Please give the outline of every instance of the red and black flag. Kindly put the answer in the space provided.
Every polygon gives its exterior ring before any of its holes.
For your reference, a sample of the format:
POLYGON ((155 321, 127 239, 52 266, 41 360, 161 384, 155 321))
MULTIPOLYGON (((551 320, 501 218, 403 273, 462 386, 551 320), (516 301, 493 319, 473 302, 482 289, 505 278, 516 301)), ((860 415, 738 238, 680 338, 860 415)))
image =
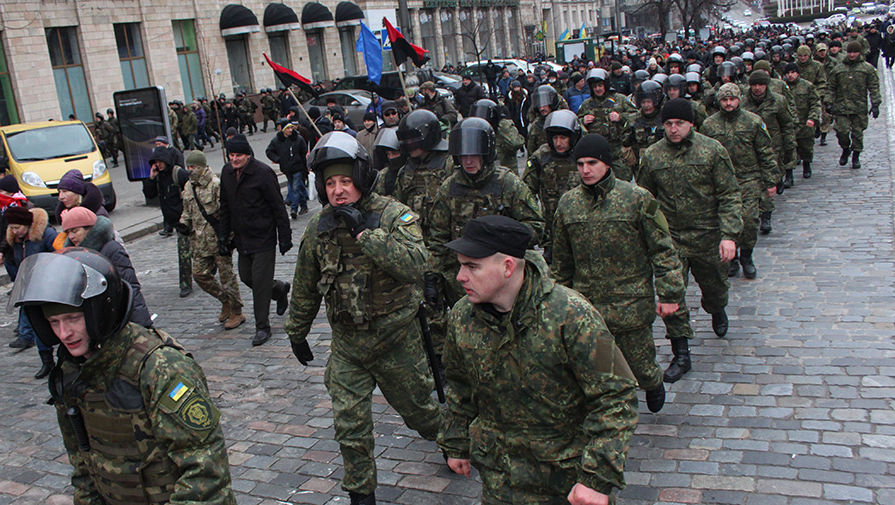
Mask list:
POLYGON ((267 62, 284 86, 289 87, 294 85, 316 97, 319 96, 317 92, 311 85, 310 80, 302 76, 294 71, 275 63, 264 53, 263 53, 267 62))
POLYGON ((393 56, 397 65, 404 63, 407 58, 410 58, 417 67, 421 67, 429 60, 429 56, 426 55, 429 51, 413 44, 406 40, 402 34, 384 17, 383 22, 386 27, 391 45, 393 56))

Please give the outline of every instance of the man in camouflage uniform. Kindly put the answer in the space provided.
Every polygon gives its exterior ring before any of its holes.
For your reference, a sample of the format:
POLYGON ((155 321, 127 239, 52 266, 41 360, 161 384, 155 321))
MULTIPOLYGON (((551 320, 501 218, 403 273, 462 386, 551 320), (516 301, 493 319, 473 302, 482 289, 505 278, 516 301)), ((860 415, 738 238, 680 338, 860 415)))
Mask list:
POLYGON ((581 292, 602 315, 618 347, 622 352, 639 384, 646 392, 647 406, 651 412, 658 412, 664 404, 665 396, 662 371, 657 364, 652 325, 656 315, 669 316, 677 310, 685 295, 685 290, 680 261, 674 248, 665 217, 658 208, 658 203, 648 191, 629 182, 617 180, 611 172, 611 150, 605 138, 596 134, 584 136, 575 149, 574 155, 583 184, 562 196, 556 213, 553 270, 557 282, 581 292))
POLYGON ((821 64, 824 71, 825 81, 825 87, 823 92, 819 93, 822 107, 820 124, 818 128, 820 138, 819 145, 823 146, 827 145, 826 139, 827 135, 832 128, 832 115, 826 109, 825 103, 829 96, 826 89, 826 84, 829 80, 832 70, 838 62, 828 55, 828 46, 823 43, 818 43, 815 47, 815 61, 821 64))
POLYGON ((634 175, 632 169, 622 159, 621 152, 624 133, 627 128, 626 120, 621 114, 622 107, 626 100, 624 96, 611 90, 608 83, 609 75, 604 69, 597 68, 589 71, 587 77, 588 85, 591 91, 591 96, 583 102, 577 113, 588 133, 598 133, 607 139, 613 147, 613 157, 614 161, 613 172, 617 178, 630 181, 634 175))
POLYGON ((19 269, 11 300, 17 306, 23 306, 39 338, 48 345, 59 344, 58 360, 49 377, 50 392, 69 462, 74 466, 71 479, 74 503, 121 505, 140 503, 175 503, 235 505, 225 442, 220 425, 220 413, 212 402, 202 370, 189 354, 166 333, 127 322, 132 302, 128 286, 104 255, 84 249, 71 249, 61 254, 41 253, 26 258, 19 269))
POLYGON ((834 68, 829 79, 827 108, 835 117, 835 128, 839 144, 842 149, 842 154, 839 160, 840 167, 847 163, 850 153, 852 157, 852 168, 858 170, 861 166, 859 158, 863 147, 863 131, 868 127, 868 92, 870 96, 870 113, 874 119, 878 118, 881 99, 877 70, 863 59, 862 47, 858 41, 850 41, 846 48, 846 58, 834 68))
POLYGON ((859 44, 857 53, 859 51, 862 60, 866 58, 870 51, 870 45, 866 38, 860 34, 856 23, 854 23, 848 28, 846 39, 842 42, 846 47, 846 53, 850 52, 852 51, 848 51, 848 44, 852 42, 859 44))
POLYGON ((526 151, 530 154, 534 152, 542 145, 547 142, 547 137, 543 127, 546 117, 552 112, 557 110, 568 109, 568 105, 552 86, 546 85, 542 85, 537 87, 530 97, 531 104, 528 114, 529 123, 527 128, 526 151))
POLYGON ((323 298, 332 332, 331 352, 324 379, 332 400, 335 435, 344 463, 343 489, 349 492, 352 505, 375 505, 376 472, 372 416, 372 392, 377 385, 387 400, 411 428, 428 440, 434 440, 438 432, 440 417, 439 408, 429 394, 434 386, 428 371, 417 314, 421 300, 418 287, 428 263, 428 255, 416 213, 399 202, 372 192, 375 176, 367 154, 351 136, 342 132, 332 132, 323 136, 309 155, 309 166, 317 175, 317 190, 325 207, 310 220, 301 242, 295 271, 293 292, 285 328, 297 358, 304 366, 314 358, 306 339, 323 298))
POLYGON ((796 151, 798 158, 802 160, 803 168, 803 178, 810 178, 812 174, 811 165, 813 158, 814 139, 816 127, 820 121, 822 105, 817 86, 801 77, 801 67, 793 63, 786 66, 784 77, 793 93, 796 113, 794 117, 796 151))
POLYGON ((247 97, 246 92, 243 91, 240 95, 240 97, 236 103, 240 120, 240 126, 239 130, 241 134, 244 127, 248 135, 250 136, 257 131, 257 125, 254 118, 254 114, 258 106, 252 100, 247 97))
POLYGON ((276 126, 279 115, 280 102, 272 95, 272 91, 269 87, 261 90, 261 103, 264 120, 261 131, 266 133, 268 121, 271 121, 276 126))
POLYGON ((722 110, 710 117, 703 125, 701 133, 718 141, 725 147, 731 159, 740 191, 743 227, 736 242, 739 247, 739 255, 729 262, 728 276, 735 276, 742 264, 744 278, 754 279, 757 274, 752 255, 757 239, 759 220, 759 205, 761 194, 766 192, 772 195, 776 193, 776 186, 780 176, 771 137, 761 117, 740 107, 741 99, 741 90, 737 84, 728 83, 720 87, 717 97, 722 110))
POLYGON ((484 216, 468 222, 461 238, 447 244, 461 266, 456 276, 467 294, 451 311, 446 349, 448 409, 438 440, 454 473, 469 477, 473 465, 482 477, 482 505, 553 504, 609 504, 613 499, 613 490, 624 488, 624 463, 637 420, 635 386, 632 373, 598 312, 578 292, 555 283, 541 255, 527 248, 534 241, 530 228, 504 216, 484 216))
POLYGON ((530 156, 523 174, 522 179, 541 203, 541 212, 545 219, 545 230, 541 242, 547 264, 552 263, 552 241, 553 221, 559 199, 566 192, 581 183, 572 152, 582 133, 582 129, 575 113, 569 110, 560 110, 551 113, 545 120, 545 129, 548 141, 530 156))
POLYGON ((219 226, 220 182, 208 166, 205 155, 200 151, 192 151, 187 154, 185 162, 189 171, 189 179, 182 191, 183 210, 178 226, 178 232, 189 238, 190 254, 193 266, 193 278, 202 289, 222 303, 222 307, 219 319, 227 330, 240 326, 246 319, 242 312, 243 303, 240 296, 236 275, 233 269, 232 255, 219 255, 217 231, 219 226), (220 283, 214 276, 220 273, 220 283))
POLYGON ((196 116, 190 107, 186 107, 180 102, 176 110, 179 121, 179 126, 178 130, 185 150, 191 150, 198 149, 195 143, 195 139, 198 128, 198 121, 196 116))
POLYGON ((487 215, 502 215, 511 217, 532 229, 533 245, 538 243, 544 231, 545 223, 534 196, 526 184, 512 171, 498 165, 496 159, 494 131, 488 122, 480 118, 466 118, 451 132, 450 151, 455 163, 459 168, 453 172, 437 191, 430 215, 429 245, 437 271, 442 275, 446 285, 447 307, 452 306, 464 293, 456 278, 458 267, 456 256, 445 247, 446 243, 459 237, 466 223, 477 217, 487 215))
MULTIPOLYGON (((736 253, 736 239, 742 230, 742 213, 739 189, 728 153, 720 143, 692 130, 694 118, 692 107, 685 99, 674 99, 664 105, 662 111, 665 138, 649 147, 641 158, 639 183, 656 197, 660 209, 667 219, 675 247, 681 258, 685 285, 689 273, 692 273, 702 292, 701 305, 712 317, 712 328, 716 335, 724 337, 728 329, 728 318, 726 312, 729 285, 725 263, 733 259, 736 253)), ((689 323, 689 311, 682 299, 679 309, 671 315, 663 318, 675 357, 663 376, 666 382, 674 382, 691 368, 688 341, 694 335, 689 323)))
POLYGON ((496 133, 496 147, 498 155, 498 160, 501 166, 512 169, 518 169, 517 153, 525 144, 525 139, 516 128, 512 120, 506 117, 506 108, 489 99, 481 99, 473 103, 470 109, 469 117, 479 117, 489 122, 496 133))
MULTIPOLYGON (((746 110, 754 113, 761 117, 771 137, 777 161, 778 170, 788 175, 788 179, 792 181, 792 170, 791 165, 795 160, 795 131, 791 105, 784 96, 772 91, 769 86, 771 80, 766 72, 756 69, 749 77, 749 91, 741 106, 746 110)), ((772 198, 767 195, 759 202, 760 216, 760 231, 764 234, 770 233, 772 229, 771 221, 772 213, 775 208, 772 198)))
POLYGON ((636 171, 641 153, 652 144, 664 138, 664 132, 661 120, 660 109, 665 98, 661 84, 654 81, 649 80, 643 82, 634 93, 635 100, 638 110, 636 114, 630 115, 626 121, 628 128, 623 137, 623 148, 621 152, 623 161, 630 171, 634 172, 635 180, 638 176, 636 171))
POLYGON ((113 141, 110 149, 113 161, 113 167, 118 167, 118 152, 122 149, 123 145, 121 134, 120 125, 117 118, 116 119, 114 109, 108 108, 106 112, 107 117, 106 121, 112 128, 114 132, 113 141))
POLYGON ((177 104, 173 101, 168 104, 168 115, 170 130, 172 134, 173 145, 177 150, 182 151, 182 147, 180 143, 179 134, 179 119, 176 110, 177 104))
POLYGON ((100 148, 100 150, 104 158, 113 158, 114 167, 118 165, 117 160, 116 133, 114 128, 109 122, 104 120, 103 116, 99 111, 95 115, 96 120, 94 127, 100 148))

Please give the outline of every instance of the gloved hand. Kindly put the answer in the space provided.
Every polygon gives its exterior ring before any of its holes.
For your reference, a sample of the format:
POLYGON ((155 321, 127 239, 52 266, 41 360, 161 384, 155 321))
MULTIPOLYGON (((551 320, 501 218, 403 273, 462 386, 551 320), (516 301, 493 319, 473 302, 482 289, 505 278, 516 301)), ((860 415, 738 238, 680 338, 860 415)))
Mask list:
POLYGON ((218 252, 220 256, 226 256, 228 257, 232 255, 232 250, 228 242, 219 238, 218 243, 218 252))
POLYGON ((431 272, 424 273, 424 296, 426 303, 435 308, 438 304, 439 299, 438 280, 438 274, 431 272))
POLYGON ((825 109, 828 114, 833 114, 833 105, 832 103, 828 103, 826 104, 825 105, 825 109))
POLYGON ((306 340, 300 343, 291 342, 292 351, 293 353, 301 364, 307 366, 309 362, 315 359, 307 341, 306 340))
POLYGON ((280 241, 279 243, 279 247, 281 254, 281 255, 285 255, 293 246, 293 244, 291 240, 287 242, 280 241))
POLYGON ((880 113, 878 104, 876 104, 871 107, 870 112, 870 113, 874 119, 878 118, 880 113))
POLYGON ((345 223, 351 230, 352 235, 356 237, 360 232, 366 229, 365 217, 361 211, 354 207, 349 205, 345 205, 343 206, 337 206, 334 211, 335 217, 341 217, 345 223))
POLYGON ((184 223, 180 222, 177 222, 174 226, 178 233, 182 235, 189 235, 191 232, 190 227, 184 223))
POLYGON ((545 261, 548 265, 552 264, 552 247, 548 246, 543 249, 543 256, 545 261))

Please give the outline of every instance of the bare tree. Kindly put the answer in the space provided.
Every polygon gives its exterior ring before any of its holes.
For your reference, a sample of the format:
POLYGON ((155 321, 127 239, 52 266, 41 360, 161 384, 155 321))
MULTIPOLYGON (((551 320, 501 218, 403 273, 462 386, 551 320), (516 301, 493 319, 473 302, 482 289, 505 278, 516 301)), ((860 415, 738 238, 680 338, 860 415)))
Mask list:
POLYGON ((736 0, 671 0, 676 8, 682 23, 685 37, 689 36, 690 30, 696 30, 702 27, 708 17, 712 15, 719 17, 721 12, 725 11, 736 4, 736 0))
POLYGON ((656 18, 658 23, 658 31, 664 39, 669 29, 669 14, 674 6, 674 0, 647 0, 639 4, 639 7, 631 11, 631 15, 647 15, 651 18, 656 18))

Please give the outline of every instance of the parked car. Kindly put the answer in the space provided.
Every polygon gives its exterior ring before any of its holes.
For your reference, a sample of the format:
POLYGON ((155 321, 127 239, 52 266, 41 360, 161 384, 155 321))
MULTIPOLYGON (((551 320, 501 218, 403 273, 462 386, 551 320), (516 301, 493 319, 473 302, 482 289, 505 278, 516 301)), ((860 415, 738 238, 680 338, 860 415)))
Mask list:
POLYGON ((47 121, 0 126, 0 169, 14 175, 18 181, 22 193, 36 206, 47 210, 48 214, 54 215, 58 199, 57 187, 62 175, 72 169, 80 170, 84 178, 97 186, 103 194, 105 208, 110 212, 116 207, 116 196, 110 175, 98 145, 87 126, 82 121, 47 121))
POLYGON ((347 116, 355 127, 360 127, 363 123, 363 117, 369 104, 372 102, 372 92, 360 89, 348 89, 324 93, 317 97, 303 104, 306 109, 311 106, 326 107, 329 100, 332 99, 345 110, 347 116))

